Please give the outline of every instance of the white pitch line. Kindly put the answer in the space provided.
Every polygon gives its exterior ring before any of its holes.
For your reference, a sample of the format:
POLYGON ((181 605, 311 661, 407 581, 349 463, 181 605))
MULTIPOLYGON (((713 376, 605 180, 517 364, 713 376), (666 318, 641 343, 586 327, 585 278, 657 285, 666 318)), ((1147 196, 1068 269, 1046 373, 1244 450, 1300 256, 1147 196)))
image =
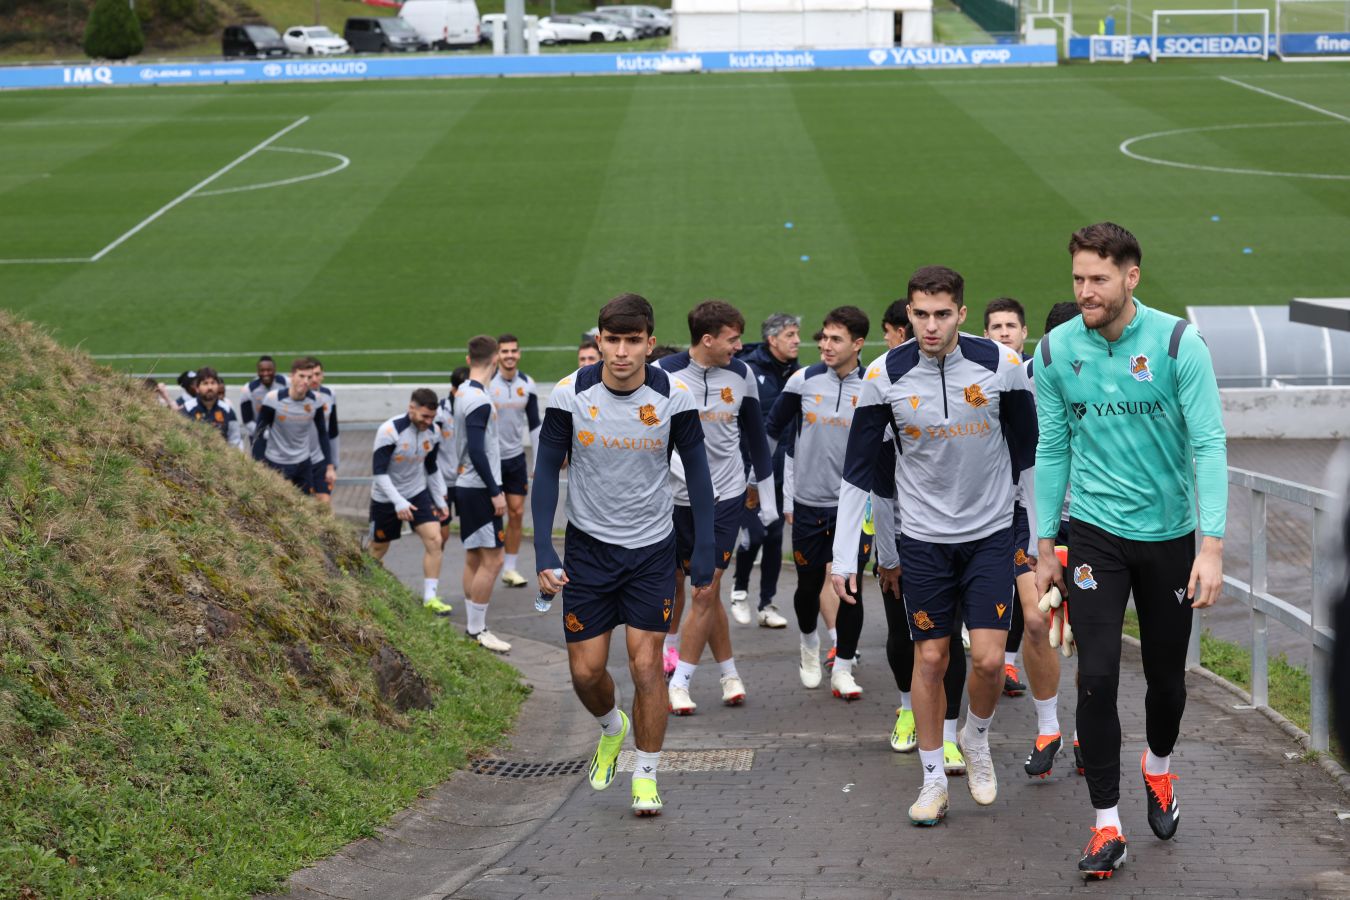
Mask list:
POLYGON ((1350 124, 1350 116, 1343 115, 1309 103, 1272 91, 1252 85, 1228 76, 1219 76, 1220 80, 1270 97, 1288 102, 1304 108, 1339 120, 1350 124))
POLYGON ((0 259, 0 265, 7 264, 55 264, 88 263, 94 261, 89 258, 35 258, 33 259, 0 259))
POLYGON ((216 196, 284 186, 324 177, 341 171, 349 166, 351 162, 348 157, 334 152, 293 148, 267 147, 270 152, 285 152, 329 157, 338 160, 338 164, 322 171, 286 179, 239 187, 199 192, 194 196, 201 197, 216 196))
POLYGON ((304 116, 271 136, 171 201, 133 227, 90 258, 90 262, 96 262, 179 204, 193 196, 197 192, 264 149, 270 144, 309 120, 310 116, 304 116))
POLYGON ((1131 148, 1137 143, 1157 138, 1186 134, 1195 134, 1222 131, 1268 128, 1325 127, 1332 124, 1320 121, 1247 124, 1235 124, 1176 129, 1145 134, 1126 139, 1118 147, 1119 151, 1128 157, 1144 162, 1169 167, 1225 174, 1229 174, 1350 181, 1350 174, 1294 172, 1219 166, 1184 162, 1145 155, 1131 148))

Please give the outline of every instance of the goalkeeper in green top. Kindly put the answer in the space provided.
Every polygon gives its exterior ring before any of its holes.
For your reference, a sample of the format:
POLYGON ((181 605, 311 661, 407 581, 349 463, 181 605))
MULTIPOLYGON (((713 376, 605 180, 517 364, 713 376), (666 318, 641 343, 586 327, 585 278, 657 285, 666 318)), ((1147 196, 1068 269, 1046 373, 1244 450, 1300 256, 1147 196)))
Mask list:
POLYGON ((1149 824, 1158 839, 1171 839, 1180 819, 1170 762, 1186 701, 1185 661, 1194 610, 1214 604, 1222 587, 1222 549, 1227 503, 1226 444, 1219 394, 1209 350, 1196 329, 1183 320, 1149 308, 1132 296, 1140 280, 1141 248, 1133 235, 1118 225, 1103 222, 1074 232, 1069 242, 1075 298, 1082 315, 1058 327, 1041 342, 1034 359, 1039 425, 1035 487, 1039 548, 1035 579, 1041 595, 1055 588, 1066 598, 1080 657, 1077 725, 1096 825, 1077 868, 1087 878, 1106 878, 1126 860, 1126 844, 1118 812, 1121 734, 1117 703, 1123 617, 1131 593, 1137 610, 1147 691, 1145 701, 1148 748, 1140 764, 1149 824), (1072 492, 1067 574, 1053 552, 1066 485, 1072 492), (1195 539, 1197 494, 1202 542, 1197 555, 1195 539))

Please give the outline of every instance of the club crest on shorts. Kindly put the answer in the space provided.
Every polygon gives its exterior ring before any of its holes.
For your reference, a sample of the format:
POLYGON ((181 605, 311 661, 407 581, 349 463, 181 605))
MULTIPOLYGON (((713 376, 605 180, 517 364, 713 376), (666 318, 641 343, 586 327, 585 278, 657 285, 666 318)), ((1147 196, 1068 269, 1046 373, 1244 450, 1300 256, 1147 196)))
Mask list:
POLYGON ((638 412, 638 417, 642 423, 648 426, 655 426, 660 424, 660 420, 656 413, 654 405, 650 404, 644 404, 639 407, 638 412))
POLYGON ((995 609, 998 617, 1000 621, 1007 610, 1007 604, 1000 603, 995 605, 995 609))
POLYGON ((1098 587, 1098 583, 1093 576, 1092 566, 1085 564, 1079 566, 1074 569, 1074 582, 1077 587, 1083 590, 1096 590, 1098 587))
POLYGON ((728 404, 734 403, 735 399, 734 393, 730 387, 723 387, 720 392, 720 396, 723 401, 728 404))
POLYGON ((576 633, 582 631, 585 627, 583 623, 578 619, 574 613, 567 613, 564 620, 566 629, 570 632, 576 633))
POLYGON ((589 447, 594 443, 595 436, 592 432, 583 430, 577 433, 577 441, 583 446, 589 447))
POLYGON ((913 620, 916 627, 923 631, 931 630, 936 627, 934 623, 926 612, 921 610, 913 614, 913 620))
POLYGON ((1136 381, 1141 382, 1151 382, 1153 379, 1153 375, 1148 366, 1148 356, 1142 355, 1129 357, 1129 371, 1136 381))
POLYGON ((979 384, 973 384, 965 388, 964 393, 964 397, 967 403, 976 408, 982 407, 988 404, 988 400, 979 384))
POLYGON ((729 551, 724 551, 722 555, 722 560, 724 563, 729 561, 731 555, 729 551))
POLYGON ((1023 548, 1018 548, 1015 553, 1014 558, 1014 564, 1018 566, 1028 565, 1028 556, 1023 548))

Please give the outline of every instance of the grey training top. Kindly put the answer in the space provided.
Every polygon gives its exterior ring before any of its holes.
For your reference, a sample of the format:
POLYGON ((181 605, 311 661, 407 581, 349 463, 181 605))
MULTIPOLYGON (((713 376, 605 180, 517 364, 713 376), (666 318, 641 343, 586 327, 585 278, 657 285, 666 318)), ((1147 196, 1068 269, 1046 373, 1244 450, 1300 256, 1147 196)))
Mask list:
POLYGON ((535 381, 524 373, 518 372, 515 378, 508 380, 497 370, 487 387, 498 416, 498 438, 501 459, 510 459, 523 455, 525 438, 541 426, 535 381))
POLYGON ((424 491, 430 491, 433 503, 440 508, 446 493, 437 463, 441 445, 441 434, 435 426, 421 431, 407 414, 387 420, 379 427, 374 440, 372 470, 373 478, 371 495, 373 501, 392 504, 399 510, 409 507, 411 499, 424 491))
POLYGON ((768 429, 770 436, 780 436, 789 427, 795 424, 797 432, 788 452, 793 461, 792 495, 794 502, 816 507, 830 508, 838 506, 841 479, 849 432, 863 386, 863 370, 860 366, 841 379, 832 368, 822 362, 796 371, 787 381, 770 415, 768 429))
POLYGON ((441 449, 437 456, 437 462, 447 495, 453 490, 457 482, 458 472, 458 461, 456 453, 454 407, 452 395, 440 400, 434 423, 441 440, 441 449))
POLYGON ((326 463, 328 449, 322 403, 312 391, 307 391, 301 399, 293 399, 288 388, 274 388, 265 395, 259 422, 266 426, 266 432, 258 439, 265 442, 264 459, 278 465, 291 465, 309 460, 326 463), (319 429, 324 429, 324 440, 319 440, 319 429))
POLYGON ((501 476, 501 455, 498 434, 498 418, 490 398, 483 385, 476 381, 470 380, 461 385, 454 404, 454 428, 458 474, 455 486, 462 488, 485 488, 494 494, 500 492, 501 476))

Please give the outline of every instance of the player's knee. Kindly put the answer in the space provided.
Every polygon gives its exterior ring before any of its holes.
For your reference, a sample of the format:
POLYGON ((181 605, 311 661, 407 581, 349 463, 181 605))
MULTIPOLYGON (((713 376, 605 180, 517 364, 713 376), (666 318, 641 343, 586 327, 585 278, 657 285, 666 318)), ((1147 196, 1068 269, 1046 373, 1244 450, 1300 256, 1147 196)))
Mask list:
POLYGON ((1114 673, 1086 673, 1079 669, 1079 687, 1080 705, 1090 709, 1095 708, 1104 708, 1115 709, 1119 683, 1119 675, 1114 673))
POLYGON ((916 660, 915 665, 917 675, 927 681, 934 682, 941 681, 946 672, 949 660, 948 646, 944 641, 934 640, 916 642, 915 647, 916 660))
POLYGON ((1028 641, 1034 641, 1038 643, 1044 643, 1048 646, 1049 629, 1046 619, 1039 612, 1035 615, 1024 616, 1023 644, 1026 645, 1028 641))
POLYGON ((972 648, 970 664, 975 678, 989 679, 1001 676, 1004 671, 1004 658, 1003 651, 998 647, 991 649, 982 648, 979 652, 972 648))
POLYGON ((586 661, 573 659, 570 664, 571 676, 574 687, 578 692, 582 692, 599 687, 604 681, 606 670, 603 664, 593 665, 586 661))

